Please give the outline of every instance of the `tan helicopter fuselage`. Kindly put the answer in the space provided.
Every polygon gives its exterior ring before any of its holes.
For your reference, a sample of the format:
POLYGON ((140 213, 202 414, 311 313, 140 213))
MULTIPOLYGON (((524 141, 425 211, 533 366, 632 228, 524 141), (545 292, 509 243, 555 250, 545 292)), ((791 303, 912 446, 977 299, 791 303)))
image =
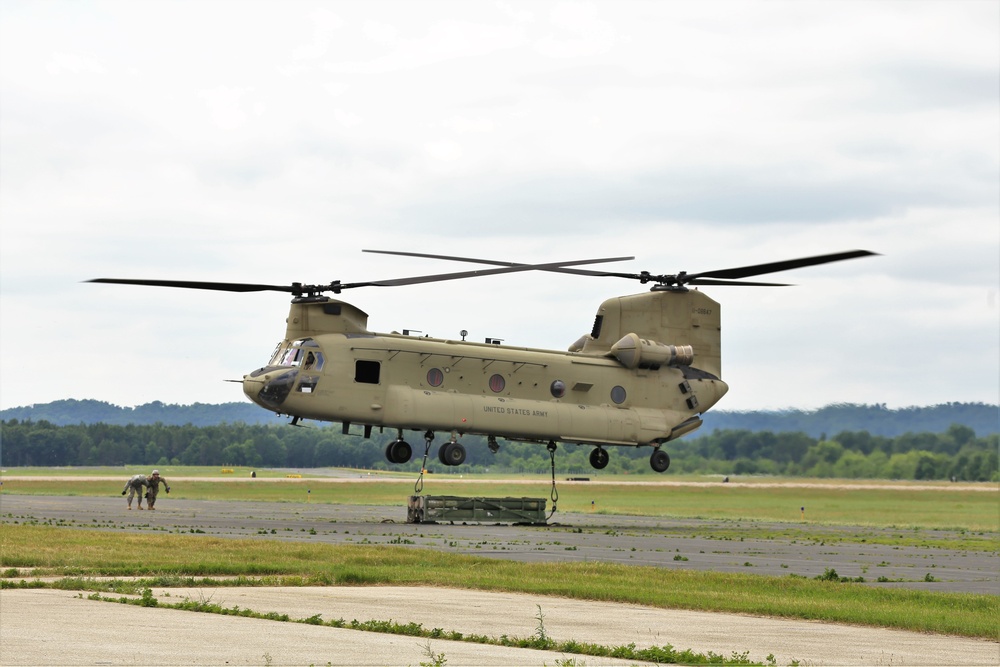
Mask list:
POLYGON ((609 299, 599 309, 593 331, 564 352, 367 331, 367 314, 348 303, 324 297, 299 298, 292 302, 285 336, 268 365, 244 376, 244 391, 250 399, 268 410, 297 418, 339 422, 369 427, 493 436, 510 440, 632 446, 658 445, 696 429, 702 423, 699 415, 714 406, 729 388, 721 379, 720 319, 719 304, 698 291, 663 290, 609 299))

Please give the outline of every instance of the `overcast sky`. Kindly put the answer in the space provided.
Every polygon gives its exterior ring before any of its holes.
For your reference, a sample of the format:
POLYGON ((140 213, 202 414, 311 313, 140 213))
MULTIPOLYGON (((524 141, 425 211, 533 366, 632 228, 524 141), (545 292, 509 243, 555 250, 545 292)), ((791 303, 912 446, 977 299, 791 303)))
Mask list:
MULTIPOLYGON (((264 364, 284 332, 288 295, 219 293, 83 283, 89 278, 112 277, 276 283, 374 280, 466 269, 468 265, 363 254, 364 247, 472 256, 531 263, 628 255, 637 259, 607 267, 618 271, 695 272, 861 248, 882 255, 769 276, 791 288, 705 287, 723 306, 723 377, 732 387, 719 410, 814 408, 836 402, 885 403, 892 408, 962 401, 1000 401, 1000 2, 900 2, 251 2, 23 2, 0 0, 0 408, 88 397, 120 405, 244 401, 240 385, 224 383, 264 364)), ((369 313, 372 331, 415 329, 437 337, 503 338, 507 344, 562 350, 589 330, 602 300, 647 289, 629 280, 532 273, 408 287, 357 289, 341 296, 369 313)))

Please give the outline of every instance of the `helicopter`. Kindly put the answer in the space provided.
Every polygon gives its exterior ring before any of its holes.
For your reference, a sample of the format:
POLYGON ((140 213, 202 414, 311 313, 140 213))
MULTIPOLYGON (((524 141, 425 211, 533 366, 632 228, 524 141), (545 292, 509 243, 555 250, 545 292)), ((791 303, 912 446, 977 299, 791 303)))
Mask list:
POLYGON ((459 439, 466 435, 485 436, 490 450, 497 453, 500 440, 545 444, 553 455, 558 443, 591 447, 589 462, 596 471, 609 465, 609 447, 650 447, 649 467, 660 474, 670 467, 670 456, 662 446, 701 427, 703 415, 723 398, 730 387, 721 378, 721 305, 697 288, 701 286, 787 287, 786 283, 753 282, 744 278, 878 254, 864 249, 705 272, 665 274, 601 271, 578 266, 635 259, 618 257, 533 264, 411 252, 364 250, 373 253, 473 263, 491 268, 376 281, 278 285, 167 280, 99 278, 87 282, 238 292, 275 291, 292 293, 285 334, 266 363, 238 379, 248 400, 297 424, 302 420, 340 422, 346 435, 354 425, 369 439, 374 428, 396 430, 396 438, 385 447, 386 460, 396 465, 410 462, 414 452, 404 433, 423 432, 426 462, 436 431, 450 434, 438 448, 437 457, 446 466, 462 465, 468 453, 459 439), (481 342, 459 340, 414 336, 409 332, 378 333, 367 330, 368 313, 349 303, 325 294, 361 287, 387 287, 470 278, 525 271, 546 271, 593 277, 630 279, 652 287, 644 293, 608 298, 599 307, 591 330, 563 351, 504 345, 496 338, 481 342))

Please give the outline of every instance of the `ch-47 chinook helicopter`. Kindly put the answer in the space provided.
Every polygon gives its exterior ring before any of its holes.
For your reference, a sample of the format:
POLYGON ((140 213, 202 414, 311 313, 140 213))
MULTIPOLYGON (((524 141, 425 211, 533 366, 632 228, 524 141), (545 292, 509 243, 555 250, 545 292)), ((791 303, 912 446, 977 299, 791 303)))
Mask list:
POLYGON ((423 431, 428 456, 435 431, 451 434, 438 450, 439 461, 452 467, 464 463, 467 452, 458 437, 469 434, 486 436, 490 450, 498 451, 498 439, 546 444, 553 453, 558 442, 591 446, 590 464, 599 470, 609 462, 608 446, 651 447, 650 465, 655 472, 667 471, 671 459, 661 445, 698 429, 703 415, 727 393, 729 387, 721 378, 720 304, 691 286, 788 286, 784 284, 741 281, 748 277, 873 255, 864 249, 838 253, 692 274, 621 273, 572 268, 580 265, 634 259, 625 257, 530 265, 462 257, 387 251, 364 251, 492 265, 497 268, 379 281, 348 283, 272 285, 162 280, 96 279, 89 282, 171 287, 236 292, 279 291, 293 294, 284 337, 265 365, 245 375, 241 383, 247 397, 262 408, 290 417, 293 426, 303 419, 340 422, 346 434, 352 424, 361 426, 367 439, 375 427, 397 429, 397 438, 386 447, 386 458, 397 465, 410 461, 414 450, 404 438, 405 431, 423 431), (351 304, 323 295, 357 287, 406 285, 531 270, 631 279, 653 284, 649 292, 607 299, 599 306, 592 330, 563 351, 504 346, 493 340, 482 343, 368 331, 366 313, 351 304))

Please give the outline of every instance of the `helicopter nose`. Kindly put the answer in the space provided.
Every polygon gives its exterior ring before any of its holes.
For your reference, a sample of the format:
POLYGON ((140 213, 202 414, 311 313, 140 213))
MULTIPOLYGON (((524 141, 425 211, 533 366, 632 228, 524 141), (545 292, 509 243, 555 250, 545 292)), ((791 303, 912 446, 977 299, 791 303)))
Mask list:
POLYGON ((249 374, 243 376, 242 385, 244 393, 251 401, 256 402, 256 398, 260 391, 264 387, 264 382, 258 378, 254 378, 249 374))
POLYGON ((244 376, 243 383, 243 389, 246 396, 255 403, 270 410, 277 411, 288 396, 297 378, 298 371, 284 368, 276 369, 263 368, 244 376))

